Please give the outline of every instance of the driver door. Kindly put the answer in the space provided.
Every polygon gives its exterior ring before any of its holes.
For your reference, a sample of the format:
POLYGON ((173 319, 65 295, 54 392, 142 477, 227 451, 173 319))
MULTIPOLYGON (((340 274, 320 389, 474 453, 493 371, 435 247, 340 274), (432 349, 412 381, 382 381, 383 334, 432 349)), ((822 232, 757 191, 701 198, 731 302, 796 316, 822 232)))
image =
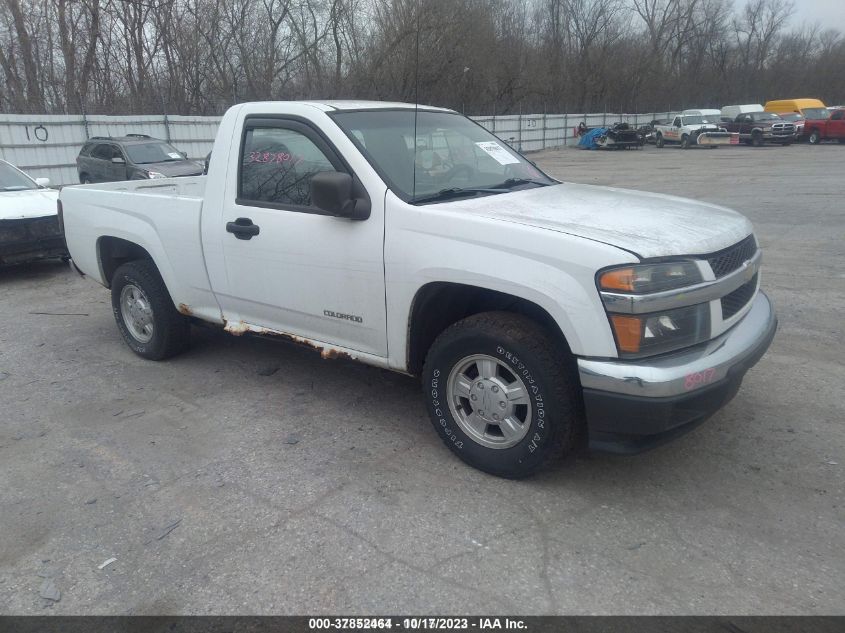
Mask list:
POLYGON ((681 135, 680 133, 681 127, 681 117, 675 117, 671 127, 668 134, 671 140, 679 140, 681 135))
POLYGON ((353 220, 327 215, 312 204, 309 184, 314 174, 327 171, 352 172, 327 139, 304 121, 276 117, 246 118, 240 140, 240 158, 227 183, 221 216, 214 230, 221 241, 225 267, 225 280, 210 268, 212 283, 226 322, 270 329, 379 356, 387 356, 385 291, 383 253, 384 229, 384 197, 370 192, 371 214, 367 220, 353 220), (254 225, 253 235, 236 227, 254 225))

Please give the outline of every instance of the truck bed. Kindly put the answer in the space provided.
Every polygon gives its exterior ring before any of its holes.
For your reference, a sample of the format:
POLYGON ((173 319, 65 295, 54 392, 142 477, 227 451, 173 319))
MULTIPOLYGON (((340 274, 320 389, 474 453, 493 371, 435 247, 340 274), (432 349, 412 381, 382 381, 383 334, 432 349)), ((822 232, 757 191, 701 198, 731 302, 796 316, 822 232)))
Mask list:
POLYGON ((139 181, 129 181, 64 187, 61 196, 68 248, 75 264, 82 272, 105 285, 109 284, 100 262, 102 240, 124 240, 142 246, 154 259, 176 305, 183 303, 201 311, 203 318, 218 321, 222 319, 211 289, 203 257, 201 238, 201 215, 206 176, 139 181))

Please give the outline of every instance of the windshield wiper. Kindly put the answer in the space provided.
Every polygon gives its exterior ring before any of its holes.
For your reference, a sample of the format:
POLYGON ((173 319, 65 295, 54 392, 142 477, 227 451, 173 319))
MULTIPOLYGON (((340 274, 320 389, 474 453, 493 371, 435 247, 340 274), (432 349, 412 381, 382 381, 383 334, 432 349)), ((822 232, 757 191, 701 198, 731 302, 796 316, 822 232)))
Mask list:
POLYGON ((431 195, 414 198, 409 202, 416 204, 416 203, 431 202, 465 196, 471 196, 480 193, 487 193, 492 194, 507 193, 508 189, 500 187, 489 187, 485 188, 448 188, 431 195))
POLYGON ((535 179, 525 178, 509 178, 501 183, 493 186, 493 188, 500 189, 507 189, 526 184, 534 184, 540 186, 548 186, 553 183, 550 183, 535 179))

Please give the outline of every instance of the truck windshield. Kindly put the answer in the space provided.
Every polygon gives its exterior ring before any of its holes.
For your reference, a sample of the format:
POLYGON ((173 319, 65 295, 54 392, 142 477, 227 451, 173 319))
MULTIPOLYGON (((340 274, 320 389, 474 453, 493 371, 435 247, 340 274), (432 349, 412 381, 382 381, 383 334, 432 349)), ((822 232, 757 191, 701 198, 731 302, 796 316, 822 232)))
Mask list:
POLYGON ((827 120, 830 116, 830 111, 825 108, 806 108, 802 110, 802 113, 806 119, 819 120, 827 120))
POLYGON ((468 192, 473 195, 501 193, 516 185, 546 185, 555 183, 531 163, 483 128, 461 115, 454 113, 419 110, 416 119, 414 109, 337 112, 331 116, 358 147, 395 193, 407 201, 430 199, 438 193, 468 192))
POLYGON ((0 161, 0 192, 16 191, 38 189, 38 185, 28 177, 21 172, 4 162, 0 161))
POLYGON ((168 144, 163 142, 151 142, 149 143, 144 143, 128 145, 124 148, 130 159, 135 164, 146 164, 175 161, 181 161, 186 160, 177 150, 168 144))

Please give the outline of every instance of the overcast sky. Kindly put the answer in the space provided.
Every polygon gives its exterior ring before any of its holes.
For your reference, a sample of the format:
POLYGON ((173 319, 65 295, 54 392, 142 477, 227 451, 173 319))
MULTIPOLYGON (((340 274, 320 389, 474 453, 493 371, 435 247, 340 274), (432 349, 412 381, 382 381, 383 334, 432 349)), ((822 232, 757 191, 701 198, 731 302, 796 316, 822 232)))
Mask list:
MULTIPOLYGON (((792 19, 794 25, 803 22, 810 24, 817 22, 821 24, 823 28, 827 27, 839 29, 845 33, 845 0, 793 0, 795 7, 795 13, 792 19)), ((737 2, 735 6, 741 6, 741 2, 737 2)))

